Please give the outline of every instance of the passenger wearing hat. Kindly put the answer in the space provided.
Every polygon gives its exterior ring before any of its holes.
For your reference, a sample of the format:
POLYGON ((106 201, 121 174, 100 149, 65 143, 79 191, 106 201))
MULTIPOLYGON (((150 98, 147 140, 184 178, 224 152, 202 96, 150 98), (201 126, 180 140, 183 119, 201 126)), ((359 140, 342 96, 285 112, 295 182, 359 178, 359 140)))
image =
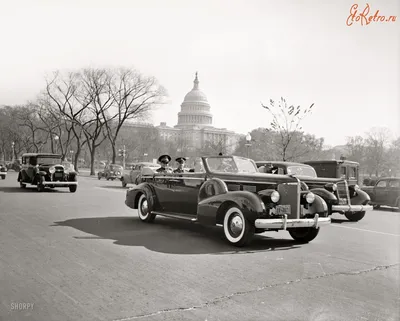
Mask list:
POLYGON ((178 163, 178 167, 172 172, 175 173, 183 173, 184 171, 184 167, 186 160, 187 159, 183 157, 179 157, 174 160, 178 163))
POLYGON ((168 168, 167 167, 170 161, 171 161, 171 157, 168 155, 161 155, 158 159, 158 160, 161 165, 161 167, 156 170, 156 172, 161 173, 170 173, 170 169, 168 168))

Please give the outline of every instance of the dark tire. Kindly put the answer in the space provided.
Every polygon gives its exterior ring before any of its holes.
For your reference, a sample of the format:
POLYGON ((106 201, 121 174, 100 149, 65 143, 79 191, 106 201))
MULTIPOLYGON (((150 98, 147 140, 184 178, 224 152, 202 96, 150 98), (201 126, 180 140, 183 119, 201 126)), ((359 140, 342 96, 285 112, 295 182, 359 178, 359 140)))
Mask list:
POLYGON ((38 182, 37 187, 38 192, 44 192, 45 188, 45 186, 43 184, 39 183, 38 182))
POLYGON ((1 178, 2 179, 4 180, 6 177, 5 175, 2 175, 1 178))
POLYGON ((26 183, 25 185, 22 181, 18 182, 20 183, 20 187, 22 188, 26 188, 26 183))
POLYGON ((365 211, 360 211, 362 212, 357 212, 353 213, 349 212, 345 212, 345 216, 349 221, 356 222, 360 220, 364 217, 366 213, 365 211))
POLYGON ((142 194, 139 199, 138 204, 138 215, 141 221, 149 223, 153 222, 156 216, 157 215, 151 214, 151 210, 149 207, 148 201, 146 195, 144 194, 142 194))
POLYGON ((373 205, 373 209, 379 209, 380 207, 380 205, 373 205))
POLYGON ((127 184, 122 178, 122 187, 126 187, 127 185, 127 184))
POLYGON ((100 180, 101 179, 101 175, 98 175, 98 180, 100 180))
POLYGON ((294 240, 301 243, 307 243, 315 239, 319 232, 320 228, 308 227, 302 227, 300 228, 295 228, 288 230, 289 233, 294 240))
POLYGON ((223 222, 223 228, 225 237, 229 243, 235 246, 240 247, 244 246, 250 243, 254 235, 255 229, 254 225, 249 222, 245 217, 243 213, 239 208, 235 206, 231 206, 226 210, 223 222))

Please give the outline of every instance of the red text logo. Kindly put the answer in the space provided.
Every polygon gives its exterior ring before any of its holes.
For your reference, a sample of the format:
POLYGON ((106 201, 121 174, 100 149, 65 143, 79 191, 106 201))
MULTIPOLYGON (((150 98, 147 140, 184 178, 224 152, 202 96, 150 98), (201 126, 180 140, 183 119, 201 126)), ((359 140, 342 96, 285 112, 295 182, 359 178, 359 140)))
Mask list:
POLYGON ((358 4, 353 4, 351 8, 350 9, 350 14, 346 20, 346 24, 349 26, 353 25, 355 23, 359 23, 364 26, 369 24, 373 22, 395 22, 397 18, 397 16, 389 16, 381 15, 377 9, 375 12, 371 12, 371 9, 368 2, 363 10, 359 10, 359 8, 358 4))

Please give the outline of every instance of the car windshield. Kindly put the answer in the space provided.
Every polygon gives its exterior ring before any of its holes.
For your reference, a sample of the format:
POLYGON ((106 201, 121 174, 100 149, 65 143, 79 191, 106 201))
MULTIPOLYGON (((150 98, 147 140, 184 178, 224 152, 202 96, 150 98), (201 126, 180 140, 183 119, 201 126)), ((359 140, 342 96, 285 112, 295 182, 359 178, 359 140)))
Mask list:
POLYGON ((38 156, 37 159, 37 164, 40 165, 53 165, 60 164, 61 162, 61 158, 55 157, 48 157, 38 156))
POLYGON ((110 165, 110 170, 121 170, 122 168, 122 166, 118 165, 110 165))
POLYGON ((235 157, 207 157, 206 160, 208 166, 211 172, 221 172, 242 173, 258 173, 257 167, 255 165, 251 160, 246 158, 234 156, 235 157))
POLYGON ((287 173, 291 175, 296 175, 313 177, 317 177, 317 175, 314 169, 314 168, 307 166, 290 166, 288 167, 287 168, 287 173))

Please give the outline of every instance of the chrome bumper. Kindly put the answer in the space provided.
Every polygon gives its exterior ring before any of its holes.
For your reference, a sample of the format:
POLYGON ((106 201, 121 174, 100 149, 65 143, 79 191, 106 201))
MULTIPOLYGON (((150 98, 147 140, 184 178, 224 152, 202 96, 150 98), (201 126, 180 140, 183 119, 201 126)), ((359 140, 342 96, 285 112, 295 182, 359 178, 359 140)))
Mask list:
POLYGON ((331 223, 330 217, 323 217, 321 219, 317 213, 314 218, 310 219, 287 219, 287 215, 284 215, 284 218, 278 219, 257 219, 255 222, 255 227, 262 229, 280 229, 285 230, 288 228, 311 227, 317 228, 321 225, 326 225, 331 223))
POLYGON ((356 212, 367 211, 371 211, 373 210, 373 206, 369 205, 332 205, 332 212, 338 212, 336 211, 342 212, 340 211, 349 212, 356 212))
POLYGON ((59 186, 63 186, 78 185, 78 182, 60 181, 53 181, 55 182, 49 181, 45 181, 41 183, 44 185, 50 185, 59 186))

